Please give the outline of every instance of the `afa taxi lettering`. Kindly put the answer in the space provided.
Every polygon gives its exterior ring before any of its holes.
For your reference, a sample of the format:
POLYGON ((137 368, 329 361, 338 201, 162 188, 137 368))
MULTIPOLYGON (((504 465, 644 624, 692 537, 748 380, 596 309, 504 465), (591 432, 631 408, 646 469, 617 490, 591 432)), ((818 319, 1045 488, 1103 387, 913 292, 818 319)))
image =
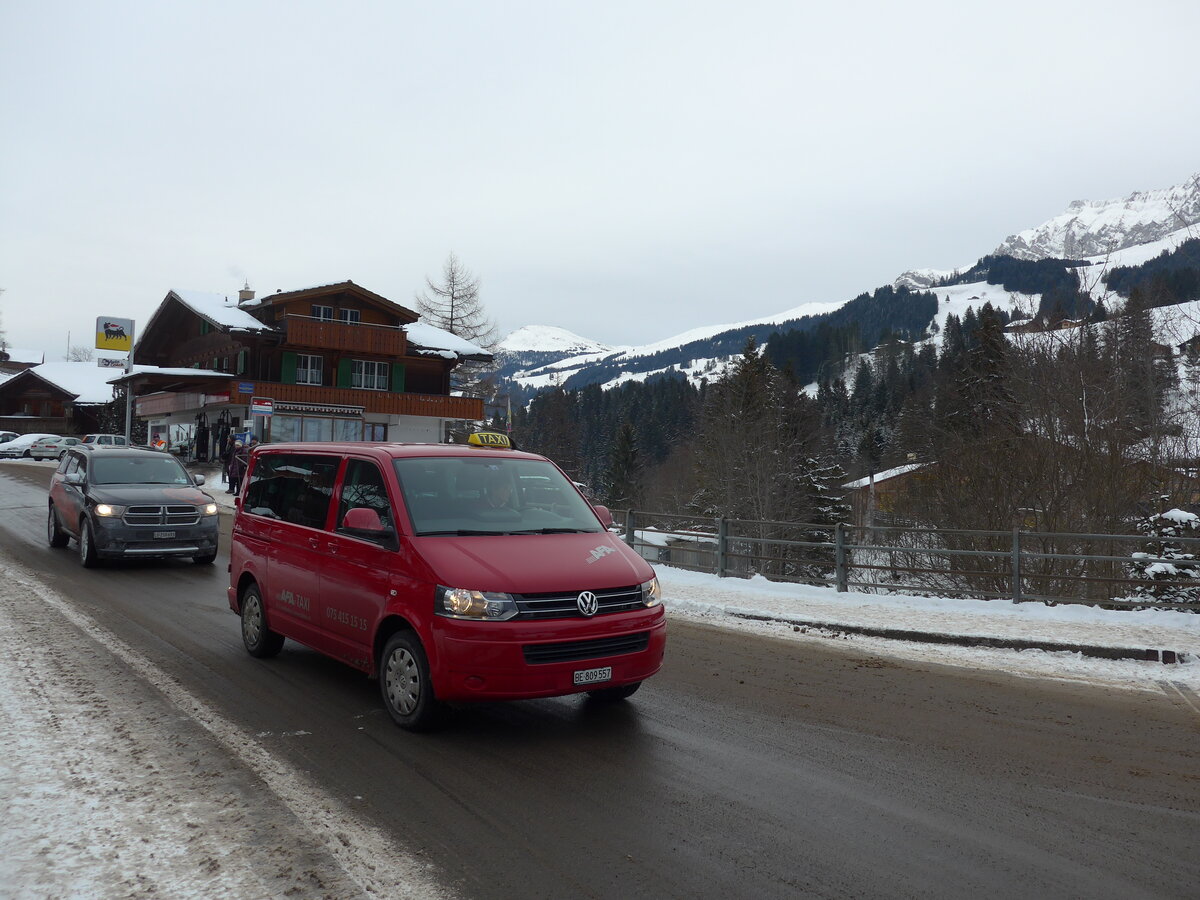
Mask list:
POLYGON ((279 593, 279 600, 281 603, 289 606, 296 610, 308 614, 310 611, 310 599, 302 595, 294 594, 292 591, 284 590, 279 593))

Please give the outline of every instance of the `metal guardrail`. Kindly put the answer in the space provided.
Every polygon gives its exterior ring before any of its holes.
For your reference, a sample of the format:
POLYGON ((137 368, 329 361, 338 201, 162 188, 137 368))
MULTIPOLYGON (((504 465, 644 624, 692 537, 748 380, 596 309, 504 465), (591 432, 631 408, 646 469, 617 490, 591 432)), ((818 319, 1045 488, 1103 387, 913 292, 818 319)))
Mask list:
POLYGON ((627 544, 648 560, 726 577, 761 575, 771 580, 834 585, 838 591, 895 592, 1008 599, 1014 602, 1074 603, 1125 609, 1142 608, 1184 609, 1200 612, 1200 538, 1155 538, 1148 536, 922 528, 890 525, 874 527, 731 519, 616 509, 613 514, 627 544), (1150 555, 1144 548, 1166 540, 1197 559, 1150 555), (1146 570, 1161 565, 1163 578, 1150 577, 1146 570))

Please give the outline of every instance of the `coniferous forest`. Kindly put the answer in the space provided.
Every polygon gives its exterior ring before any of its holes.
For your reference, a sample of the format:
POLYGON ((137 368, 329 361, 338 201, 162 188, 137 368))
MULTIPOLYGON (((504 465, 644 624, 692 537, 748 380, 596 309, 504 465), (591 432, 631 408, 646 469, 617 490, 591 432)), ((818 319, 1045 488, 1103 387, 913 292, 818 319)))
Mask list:
POLYGON ((1200 341, 1172 348, 1155 341, 1149 309, 1200 298, 1200 241, 1191 241, 1134 270, 1114 269, 1106 276, 1121 314, 1112 316, 1080 289, 1079 264, 1068 260, 1021 261, 989 256, 958 278, 989 281, 1043 296, 1033 327, 1006 331, 1010 314, 986 304, 946 318, 939 342, 924 340, 938 303, 934 294, 889 288, 862 295, 834 313, 799 321, 765 335, 742 335, 741 354, 722 377, 696 385, 670 373, 604 390, 594 384, 545 390, 513 409, 513 435, 519 447, 548 455, 610 507, 747 519, 824 523, 848 518, 844 485, 849 479, 911 463, 922 464, 924 472, 887 512, 895 521, 963 528, 1112 533, 1172 506, 1190 509, 1200 497, 1200 483, 1193 476, 1200 453, 1200 435, 1191 409, 1200 386, 1200 341))

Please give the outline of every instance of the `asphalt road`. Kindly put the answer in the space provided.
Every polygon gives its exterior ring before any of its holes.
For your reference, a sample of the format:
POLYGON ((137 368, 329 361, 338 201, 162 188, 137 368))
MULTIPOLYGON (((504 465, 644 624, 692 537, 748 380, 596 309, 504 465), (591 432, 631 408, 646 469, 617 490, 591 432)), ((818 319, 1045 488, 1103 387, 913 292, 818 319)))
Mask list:
POLYGON ((884 659, 819 641, 789 642, 671 621, 666 668, 627 704, 597 707, 577 697, 461 708, 446 731, 414 736, 392 726, 370 681, 291 642, 273 661, 248 657, 225 598, 227 542, 215 566, 147 561, 82 570, 73 550, 50 550, 44 536, 46 467, 0 463, 0 543, 77 607, 256 737, 266 750, 299 769, 409 851, 433 863, 447 886, 468 898, 653 897, 1193 897, 1200 878, 1200 715, 1164 695, 1120 692, 884 659))

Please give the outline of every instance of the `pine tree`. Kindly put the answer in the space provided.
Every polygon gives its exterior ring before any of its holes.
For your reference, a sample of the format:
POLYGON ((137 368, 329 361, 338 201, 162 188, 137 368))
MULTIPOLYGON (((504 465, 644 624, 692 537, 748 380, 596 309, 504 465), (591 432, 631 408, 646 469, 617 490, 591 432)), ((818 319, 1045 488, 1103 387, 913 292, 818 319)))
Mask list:
POLYGON ((633 425, 627 421, 620 426, 610 452, 606 494, 609 505, 615 508, 633 508, 639 505, 641 500, 643 467, 633 425))

